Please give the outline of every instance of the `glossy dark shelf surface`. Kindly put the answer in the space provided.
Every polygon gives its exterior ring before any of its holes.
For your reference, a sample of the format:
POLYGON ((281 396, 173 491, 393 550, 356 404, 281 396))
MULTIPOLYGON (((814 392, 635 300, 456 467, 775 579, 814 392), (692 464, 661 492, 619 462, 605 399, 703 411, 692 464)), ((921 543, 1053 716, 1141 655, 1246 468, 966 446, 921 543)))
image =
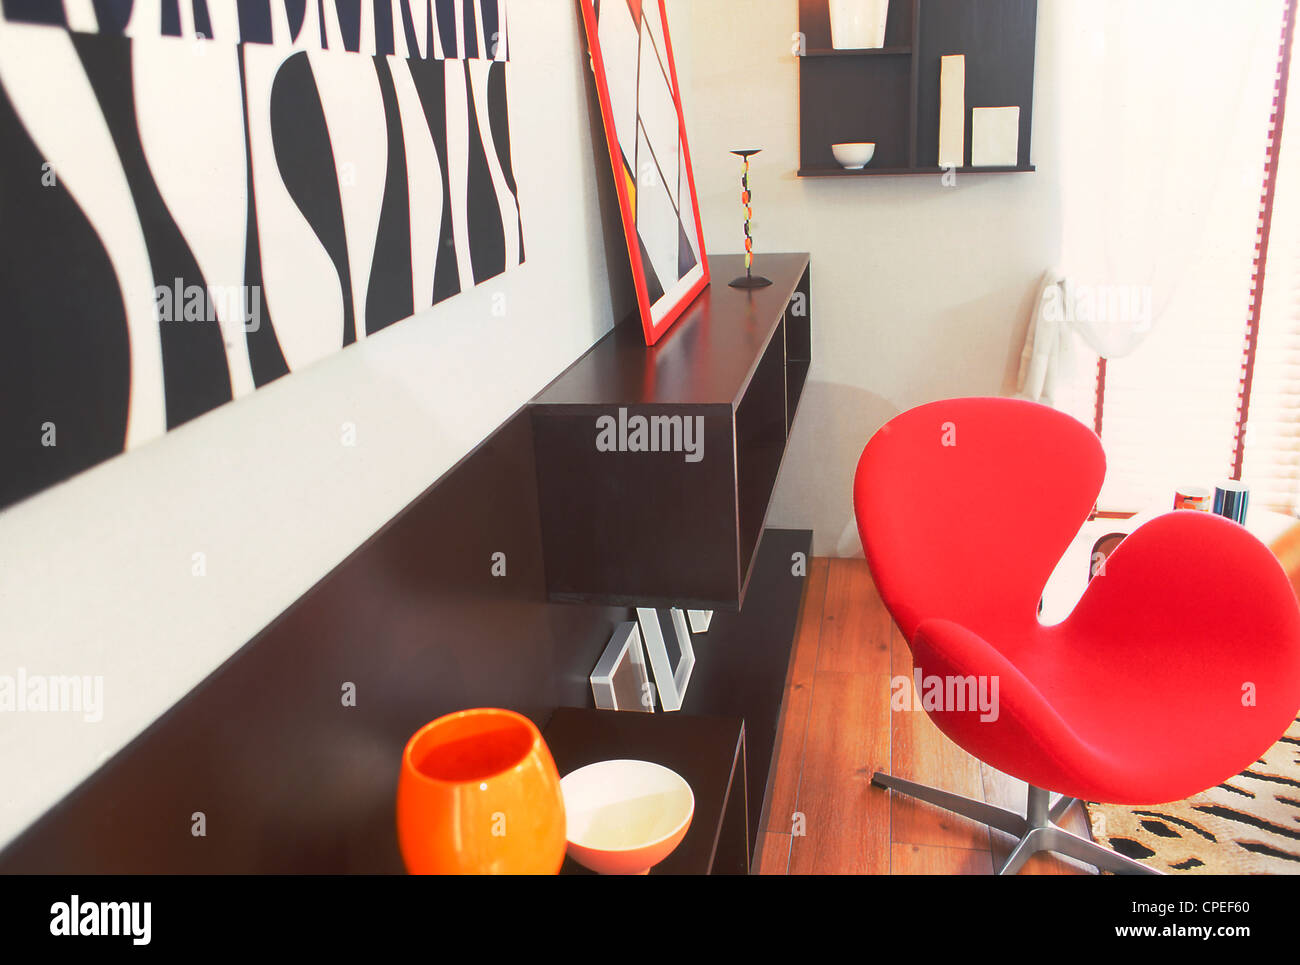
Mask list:
MULTIPOLYGON (((691 787, 696 805, 689 829, 676 849, 650 872, 654 874, 747 874, 749 841, 745 784, 745 725, 740 718, 667 713, 650 714, 559 707, 542 733, 561 775, 600 761, 627 759, 655 762, 680 774, 691 787)), ((561 873, 590 873, 567 856, 561 873)))
MULTIPOLYGON (((815 167, 798 169, 797 176, 804 178, 830 178, 837 177, 943 175, 949 169, 936 166, 912 167, 874 168, 869 165, 861 169, 850 170, 839 167, 815 167)), ((1031 164, 1022 166, 963 166, 952 169, 958 175, 974 174, 1023 173, 1035 172, 1036 166, 1031 164)))
POLYGON ((829 48, 808 49, 800 56, 812 58, 825 57, 853 57, 876 56, 907 56, 912 54, 913 48, 909 45, 896 45, 877 48, 845 48, 841 49, 829 48))
POLYGON ((746 291, 729 287, 726 281, 744 273, 742 255, 710 255, 711 282, 655 346, 646 346, 640 324, 633 318, 623 321, 531 401, 534 406, 571 405, 630 405, 653 404, 682 405, 737 404, 810 259, 806 253, 757 253, 752 270, 773 280, 774 285, 746 291))

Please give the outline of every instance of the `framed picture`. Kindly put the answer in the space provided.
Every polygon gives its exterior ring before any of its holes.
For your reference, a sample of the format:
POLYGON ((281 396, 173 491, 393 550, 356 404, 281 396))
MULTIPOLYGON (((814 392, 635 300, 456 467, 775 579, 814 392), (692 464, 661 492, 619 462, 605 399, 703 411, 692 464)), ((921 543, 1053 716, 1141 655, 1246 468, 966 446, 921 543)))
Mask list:
POLYGON ((689 683, 695 661, 687 619, 684 610, 672 607, 669 612, 673 627, 673 636, 665 637, 660 624, 659 611, 655 608, 636 608, 637 620, 650 664, 653 671, 661 708, 665 711, 679 711, 689 683))
POLYGON ((654 692, 650 684, 639 627, 637 623, 629 621, 619 624, 590 678, 596 709, 654 712, 654 692))
POLYGON ((579 0, 584 20, 645 339, 648 345, 654 344, 709 282, 707 259, 663 0, 579 0))

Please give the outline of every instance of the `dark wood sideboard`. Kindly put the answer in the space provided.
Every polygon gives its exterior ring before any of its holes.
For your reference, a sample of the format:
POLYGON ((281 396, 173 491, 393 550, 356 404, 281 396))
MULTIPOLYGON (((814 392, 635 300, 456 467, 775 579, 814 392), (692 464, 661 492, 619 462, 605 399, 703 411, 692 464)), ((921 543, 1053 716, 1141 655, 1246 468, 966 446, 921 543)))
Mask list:
MULTIPOLYGON (((809 255, 802 253, 760 255, 753 269, 773 281, 769 287, 743 291, 716 280, 699 295, 657 345, 647 348, 638 328, 625 322, 599 341, 529 403, 536 448, 539 496, 548 596, 557 601, 738 609, 745 597, 768 507, 811 360, 809 255), (678 452, 602 451, 597 444, 599 419, 629 420, 636 417, 693 421, 704 429, 698 462, 678 452)), ((711 257, 713 279, 728 279, 744 273, 741 255, 711 257)))
MULTIPOLYGON (((706 445, 735 449, 736 474, 727 474, 711 448, 700 463, 713 483, 699 494, 672 467, 654 481, 675 488, 618 506, 594 503, 640 541, 641 563, 617 568, 624 592, 643 604, 654 590, 676 606, 681 592, 734 607, 719 611, 696 645, 696 666, 680 715, 662 714, 625 725, 640 731, 666 723, 676 735, 695 716, 743 720, 748 851, 752 856, 761 827, 793 637, 800 617, 805 579, 791 559, 811 553, 811 533, 763 528, 763 520, 810 357, 808 319, 785 311, 799 290, 807 307, 807 255, 760 256, 755 265, 777 283, 752 297, 715 282, 655 348, 645 348, 636 320, 624 321, 529 406, 522 408, 219 667, 0 851, 0 873, 400 873, 393 802, 402 748, 419 725, 466 706, 498 706, 518 710, 545 727, 559 708, 594 706, 588 677, 617 624, 633 617, 627 606, 599 601, 599 591, 580 603, 559 603, 550 574, 564 572, 565 556, 544 553, 544 517, 554 526, 563 513, 538 486, 555 468, 547 440, 567 446, 559 397, 584 406, 576 386, 623 387, 600 402, 710 406, 706 445), (697 582, 688 586, 669 582, 673 561, 700 549, 689 528, 653 514, 680 506, 697 525, 706 510, 725 513, 727 537, 705 546, 706 566, 685 569, 697 582), (194 812, 205 814, 206 835, 192 834, 194 812), (355 706, 340 701, 343 685, 355 687, 355 706), (505 575, 493 572, 498 552, 509 560, 505 575), (635 371, 643 381, 637 392, 626 381, 635 371)), ((738 275, 739 258, 712 258, 715 278, 738 275)), ((720 847, 713 866, 740 867, 733 850, 720 847)), ((650 492, 643 483, 615 478, 633 494, 650 492)), ((584 752, 567 743, 564 753, 579 759, 584 752)), ((590 421, 579 435, 590 448, 590 421)))
POLYGON ((529 403, 538 480, 537 494, 548 599, 564 603, 716 609, 710 629, 693 640, 696 663, 681 710, 689 714, 733 716, 745 721, 750 853, 766 820, 766 798, 792 644, 800 607, 811 534, 805 531, 765 530, 765 520, 811 363, 811 266, 807 252, 758 255, 753 271, 773 281, 769 287, 747 290, 729 287, 724 280, 744 274, 742 255, 710 256, 711 283, 654 346, 647 347, 634 317, 615 327, 529 403), (619 423, 637 416, 696 421, 703 429, 703 448, 696 462, 675 451, 608 451, 597 444, 601 418, 619 423))

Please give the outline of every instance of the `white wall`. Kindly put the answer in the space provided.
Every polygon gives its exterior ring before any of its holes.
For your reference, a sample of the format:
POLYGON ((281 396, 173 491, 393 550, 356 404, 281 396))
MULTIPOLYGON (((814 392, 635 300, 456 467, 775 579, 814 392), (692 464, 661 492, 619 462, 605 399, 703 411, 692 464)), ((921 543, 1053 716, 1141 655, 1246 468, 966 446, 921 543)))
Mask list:
MULTIPOLYGON (((513 157, 523 212, 526 264, 325 360, 0 513, 0 674, 104 675, 103 721, 89 724, 74 714, 0 713, 0 845, 7 842, 219 665, 579 355, 632 304, 621 245, 605 148, 594 144, 585 47, 576 4, 560 0, 511 0, 509 94, 513 157), (491 314, 491 297, 506 293, 506 317, 491 314), (192 575, 193 553, 206 553, 206 576, 192 575), (356 446, 341 445, 343 423, 356 425, 356 446)), ((676 12, 672 26, 688 37, 689 19, 676 12)))
POLYGON ((834 553, 842 528, 851 520, 851 479, 858 455, 873 431, 896 412, 942 397, 1010 392, 1039 277, 1059 257, 1059 236, 1054 45, 1058 43, 1058 0, 1039 3, 1032 157, 1040 170, 1032 174, 959 176, 955 187, 943 187, 937 175, 852 179, 798 179, 799 67, 790 50, 798 19, 795 0, 712 0, 690 4, 693 86, 685 91, 684 108, 708 251, 741 251, 743 233, 739 202, 739 161, 726 152, 733 148, 761 147, 751 166, 756 264, 760 271, 763 251, 808 250, 812 257, 813 364, 768 524, 815 529, 815 553, 834 553))

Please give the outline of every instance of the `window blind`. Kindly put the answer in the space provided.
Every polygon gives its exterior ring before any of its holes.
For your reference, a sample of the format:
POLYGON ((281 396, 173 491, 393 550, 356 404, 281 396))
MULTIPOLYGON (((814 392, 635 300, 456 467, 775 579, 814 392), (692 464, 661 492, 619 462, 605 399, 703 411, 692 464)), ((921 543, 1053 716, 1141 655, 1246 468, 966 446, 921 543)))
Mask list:
MULTIPOLYGON (((1277 155, 1266 262, 1255 294, 1260 300, 1256 341, 1249 382, 1249 398, 1245 410, 1242 479, 1251 489, 1251 504, 1294 514, 1300 497, 1300 119, 1296 99, 1291 100, 1280 131, 1275 131, 1272 149, 1277 155)), ((1293 40, 1287 53, 1290 77, 1295 77, 1296 54, 1293 40)))

